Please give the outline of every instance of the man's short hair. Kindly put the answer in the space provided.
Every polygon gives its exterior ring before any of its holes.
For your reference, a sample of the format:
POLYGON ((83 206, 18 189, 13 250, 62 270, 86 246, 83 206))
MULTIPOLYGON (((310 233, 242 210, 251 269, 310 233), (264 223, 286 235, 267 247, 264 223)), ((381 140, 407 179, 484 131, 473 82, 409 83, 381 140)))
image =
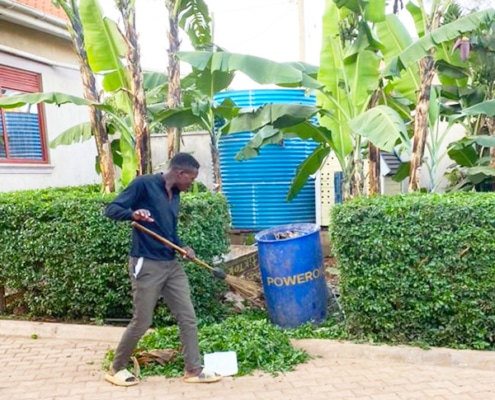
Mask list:
POLYGON ((198 161, 191 155, 187 153, 176 153, 172 158, 170 162, 170 168, 173 169, 199 169, 200 165, 198 161))

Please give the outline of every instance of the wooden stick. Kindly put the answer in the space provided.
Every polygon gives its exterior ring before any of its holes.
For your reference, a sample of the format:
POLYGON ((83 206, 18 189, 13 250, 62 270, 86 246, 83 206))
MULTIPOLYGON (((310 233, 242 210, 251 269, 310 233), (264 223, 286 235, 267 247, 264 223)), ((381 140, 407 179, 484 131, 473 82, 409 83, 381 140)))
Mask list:
MULTIPOLYGON (((172 248, 178 252, 182 255, 188 258, 187 255, 187 251, 177 245, 140 224, 134 221, 130 224, 134 227, 148 234, 157 240, 166 245, 172 248)), ((192 260, 202 266, 212 271, 213 272, 217 272, 217 270, 196 257, 195 256, 192 260)))
MULTIPOLYGON (((196 257, 191 260, 213 272, 214 276, 225 281, 231 288, 249 301, 254 305, 261 307, 263 306, 259 298, 262 293, 261 288, 256 283, 227 274, 220 268, 216 267, 217 268, 212 267, 196 257)), ((133 227, 146 233, 162 243, 172 248, 187 258, 187 251, 140 224, 135 221, 131 223, 133 227)))

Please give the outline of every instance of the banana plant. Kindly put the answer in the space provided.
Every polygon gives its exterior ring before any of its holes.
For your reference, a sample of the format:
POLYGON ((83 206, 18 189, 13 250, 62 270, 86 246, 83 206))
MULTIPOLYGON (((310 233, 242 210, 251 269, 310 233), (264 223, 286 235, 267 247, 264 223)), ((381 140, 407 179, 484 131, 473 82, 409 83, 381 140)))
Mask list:
POLYGON ((493 165, 495 161, 491 151, 495 146, 495 136, 487 134, 479 134, 477 128, 470 124, 468 120, 482 116, 494 119, 495 115, 495 100, 488 100, 462 110, 461 112, 450 117, 450 123, 458 122, 462 124, 470 134, 463 138, 450 144, 447 149, 449 157, 457 164, 451 171, 450 175, 456 175, 461 177, 450 190, 470 190, 474 188, 478 185, 495 177, 495 169, 493 165))
POLYGON ((416 18, 415 21, 424 21, 419 33, 424 33, 420 38, 401 53, 394 61, 393 67, 398 71, 415 63, 420 62, 421 84, 415 111, 415 122, 412 153, 409 180, 409 191, 419 190, 420 184, 419 169, 422 162, 426 145, 428 132, 428 113, 430 100, 429 96, 433 79, 437 69, 434 59, 435 51, 445 44, 452 41, 461 35, 476 29, 488 19, 493 18, 495 10, 491 9, 476 12, 444 25, 440 27, 440 19, 446 12, 451 1, 434 0, 432 4, 431 13, 427 13, 422 2, 420 1, 422 18, 416 18))
MULTIPOLYGON (((90 65, 89 66, 81 17, 76 0, 54 0, 53 2, 57 7, 61 7, 67 15, 69 23, 66 25, 71 36, 78 59, 82 78, 84 97, 93 102, 98 102, 99 97, 95 74, 90 65)), ((83 126, 84 131, 82 137, 93 134, 96 143, 97 153, 97 167, 101 171, 103 187, 104 192, 109 193, 115 191, 115 179, 114 164, 111 150, 109 137, 101 110, 94 106, 89 106, 90 123, 83 126)))
MULTIPOLYGON (((122 61, 126 53, 125 40, 114 21, 104 18, 98 0, 82 0, 77 3, 57 1, 68 15, 70 27, 69 28, 79 49, 79 62, 83 69, 83 82, 90 91, 86 95, 87 100, 61 93, 36 93, 0 99, 0 107, 5 108, 15 103, 22 104, 37 104, 43 102, 60 105, 68 103, 86 106, 96 110, 97 120, 91 120, 91 133, 97 142, 103 142, 105 153, 99 150, 96 170, 105 172, 104 185, 106 192, 115 188, 109 180, 114 167, 110 160, 122 168, 121 182, 124 186, 135 177, 138 161, 135 151, 134 133, 131 120, 126 115, 132 115, 132 105, 129 95, 129 74, 122 61), (105 93, 105 103, 100 101, 93 73, 102 76, 102 86, 105 93), (110 146, 110 141, 106 135, 119 134, 120 138, 110 146)), ((69 144, 88 138, 90 130, 87 122, 75 126, 62 133, 50 143, 51 147, 63 144, 69 144)))
POLYGON ((150 173, 152 169, 151 162, 151 153, 150 134, 147 121, 146 98, 143 83, 143 74, 140 62, 140 49, 135 21, 135 0, 114 0, 122 17, 123 22, 126 48, 125 55, 127 62, 126 68, 129 78, 129 100, 132 104, 131 111, 135 143, 135 150, 138 163, 138 175, 150 173))
MULTIPOLYGON (((10 100, 32 104, 43 102, 61 105, 69 101, 73 104, 90 106, 99 116, 96 121, 104 126, 97 125, 100 129, 104 129, 106 135, 114 135, 120 138, 112 140, 111 147, 107 136, 105 147, 111 155, 105 155, 108 163, 110 158, 122 171, 119 185, 126 186, 136 175, 136 171, 145 172, 150 159, 149 151, 142 144, 150 139, 143 122, 146 117, 146 109, 141 102, 135 100, 143 98, 142 84, 140 78, 139 58, 136 35, 132 33, 133 17, 133 2, 119 0, 120 9, 124 16, 127 38, 125 38, 115 22, 103 16, 98 0, 82 0, 77 3, 58 2, 68 15, 71 25, 69 29, 81 47, 79 59, 81 65, 90 72, 101 76, 105 102, 99 102, 96 92, 100 91, 94 85, 91 90, 90 103, 84 103, 79 99, 60 93, 44 93, 16 96, 10 100), (123 61, 127 57, 132 68, 127 67, 123 61)), ((88 138, 90 130, 87 122, 73 127, 62 133, 50 143, 51 147, 63 144, 70 144, 88 138)), ((111 168, 102 164, 102 152, 98 151, 99 161, 96 166, 97 171, 113 171, 113 163, 111 168)), ((1 99, 0 107, 5 107, 9 105, 9 99, 1 99)), ((101 132, 97 129, 95 137, 97 143, 102 140, 101 132)), ((90 125, 95 130, 95 122, 92 118, 90 125)), ((110 185, 104 177, 105 189, 110 185)), ((85 81, 86 74, 82 74, 85 81)))
MULTIPOLYGON (((180 61, 177 54, 180 49, 180 45, 179 28, 186 32, 193 46, 197 50, 212 49, 212 26, 208 8, 206 4, 203 0, 166 0, 165 2, 168 12, 168 39, 169 43, 168 58, 168 79, 169 89, 167 93, 167 105, 169 109, 174 109, 182 106, 182 92, 180 74, 180 61)), ((169 126, 167 129, 168 147, 167 151, 169 159, 180 150, 180 145, 181 129, 177 126, 169 126)))
MULTIPOLYGON (((391 152, 397 144, 403 142, 408 143, 407 124, 403 121, 409 118, 408 100, 399 91, 402 87, 407 88, 406 93, 411 94, 417 89, 417 70, 412 70, 411 75, 402 79, 388 80, 390 87, 384 84, 385 71, 381 71, 380 66, 382 53, 388 60, 403 51, 411 41, 405 29, 397 29, 401 24, 398 19, 385 17, 383 1, 362 1, 349 2, 328 0, 323 18, 323 42, 319 71, 317 76, 318 84, 311 87, 317 90, 317 109, 308 114, 308 118, 318 117, 319 126, 307 120, 292 122, 290 118, 294 111, 294 107, 280 108, 278 113, 267 119, 261 119, 257 113, 252 113, 253 120, 263 120, 261 124, 248 123, 245 115, 241 114, 223 129, 227 133, 250 130, 256 132, 255 136, 237 156, 241 159, 246 159, 257 154, 260 147, 275 142, 283 137, 295 136, 315 141, 318 145, 313 154, 300 165, 288 194, 288 200, 292 199, 303 186, 307 179, 320 168, 330 151, 336 155, 344 172, 346 198, 363 193, 364 183, 363 160, 363 149, 367 143, 391 152), (376 35, 373 26, 379 26, 380 37, 376 35)), ((273 112, 268 106, 259 110, 260 114, 273 112)))
POLYGON ((259 84, 274 84, 287 87, 296 87, 304 85, 315 88, 323 86, 315 80, 317 68, 304 63, 280 63, 259 57, 226 52, 219 49, 216 51, 205 51, 183 52, 177 53, 181 60, 191 65, 193 72, 182 80, 183 98, 181 107, 169 109, 152 108, 153 118, 156 124, 162 124, 166 126, 184 127, 196 124, 201 126, 210 133, 211 149, 215 185, 217 190, 221 190, 221 183, 218 150, 217 145, 220 133, 215 126, 215 122, 219 120, 229 120, 237 115, 239 109, 233 102, 228 99, 221 104, 215 104, 214 95, 228 87, 234 78, 237 72, 242 72, 259 84))

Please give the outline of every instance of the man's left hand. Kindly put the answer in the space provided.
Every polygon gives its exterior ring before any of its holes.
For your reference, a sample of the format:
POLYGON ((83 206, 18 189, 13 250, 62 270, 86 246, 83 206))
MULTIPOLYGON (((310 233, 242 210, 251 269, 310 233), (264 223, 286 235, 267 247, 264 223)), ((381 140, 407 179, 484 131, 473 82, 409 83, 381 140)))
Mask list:
POLYGON ((182 249, 185 251, 184 257, 192 260, 193 259, 196 257, 194 250, 191 247, 187 246, 182 249))

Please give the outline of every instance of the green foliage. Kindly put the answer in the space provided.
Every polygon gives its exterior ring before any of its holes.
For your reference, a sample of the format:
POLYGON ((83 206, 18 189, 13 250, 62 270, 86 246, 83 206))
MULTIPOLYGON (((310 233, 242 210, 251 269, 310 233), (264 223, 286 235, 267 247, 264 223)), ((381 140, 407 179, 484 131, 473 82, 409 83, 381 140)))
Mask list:
MULTIPOLYGON (((255 313, 251 313, 231 317, 222 322, 201 327, 199 331, 199 341, 201 350, 204 354, 219 351, 235 351, 238 359, 239 376, 246 375, 258 370, 274 374, 292 370, 295 365, 307 361, 309 357, 304 351, 294 349, 291 345, 287 331, 269 323, 266 316, 255 313)), ((146 350, 159 349, 171 349, 180 350, 180 345, 177 326, 159 329, 143 338, 137 346, 146 350)), ((153 364, 141 369, 143 376, 158 375, 164 375, 168 377, 182 376, 184 369, 182 354, 175 361, 164 366, 153 364)), ((113 353, 109 352, 106 357, 111 358, 113 353)))
POLYGON ((332 245, 340 269, 341 304, 345 312, 348 332, 353 336, 396 343, 424 343, 432 346, 455 347, 480 349, 493 348, 495 343, 495 267, 493 261, 495 257, 494 225, 495 203, 493 194, 460 193, 451 195, 416 195, 359 199, 333 208, 330 234, 332 245))
MULTIPOLYGON (((22 300, 32 316, 77 319, 131 318, 130 284, 127 274, 127 258, 130 241, 130 227, 128 223, 113 221, 103 216, 103 210, 114 196, 101 194, 97 186, 80 187, 0 193, 0 282, 11 290, 26 290, 22 300)), ((198 257, 210 262, 214 258, 226 252, 228 248, 227 231, 230 219, 225 199, 221 196, 208 193, 182 195, 182 208, 179 220, 179 233, 183 241, 195 249, 198 257)), ((220 303, 226 288, 225 284, 213 278, 206 269, 187 263, 186 268, 190 278, 193 300, 199 320, 204 321, 219 319, 226 310, 220 303)), ((154 324, 166 323, 171 319, 166 312, 160 311, 154 324)))

